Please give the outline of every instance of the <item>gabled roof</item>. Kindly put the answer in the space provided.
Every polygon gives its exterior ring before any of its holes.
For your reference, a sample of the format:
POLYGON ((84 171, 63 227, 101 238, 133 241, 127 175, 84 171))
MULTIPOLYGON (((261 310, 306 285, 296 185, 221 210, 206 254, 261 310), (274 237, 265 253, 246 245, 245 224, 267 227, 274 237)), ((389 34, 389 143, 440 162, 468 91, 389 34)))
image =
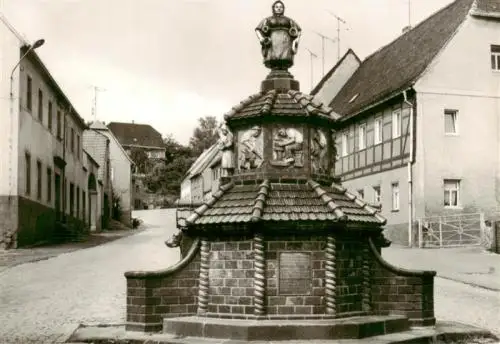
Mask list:
POLYGON ((476 0, 474 5, 473 7, 472 14, 474 15, 488 17, 496 18, 500 18, 500 1, 498 0, 476 0))
POLYGON ((327 72, 319 82, 313 89, 311 92, 311 95, 316 95, 319 91, 324 85, 324 84, 335 72, 348 56, 352 54, 360 64, 362 62, 352 49, 348 49, 348 50, 340 60, 327 72))
POLYGON ((458 28, 465 19, 472 6, 474 0, 457 0, 435 13, 412 29, 366 58, 361 65, 340 91, 330 104, 333 109, 344 116, 350 117, 360 112, 368 106, 378 101, 391 97, 412 86, 436 56, 452 37, 458 28))
POLYGON ((132 165, 135 165, 134 161, 133 161, 124 149, 121 143, 120 142, 109 128, 105 126, 103 122, 97 121, 95 121, 90 124, 90 129, 91 129, 101 134, 102 134, 110 139, 114 140, 121 151, 126 157, 132 165))
POLYGON ((222 153, 218 144, 216 143, 204 151, 191 166, 187 172, 185 179, 190 179, 203 172, 207 167, 212 165, 216 160, 221 159, 222 153))
POLYGON ((107 126, 113 133, 117 138, 122 145, 134 145, 148 147, 157 147, 164 148, 164 143, 161 134, 150 125, 148 124, 125 123, 119 122, 110 122, 107 126))
POLYGON ((233 181, 220 186, 218 191, 213 194, 212 198, 196 209, 186 220, 188 226, 232 224, 266 221, 316 221, 338 222, 356 224, 369 224, 373 226, 383 226, 386 222, 385 218, 380 215, 378 210, 372 207, 339 185, 323 186, 312 180, 289 184, 275 183, 265 179, 261 184, 241 184, 235 185, 233 181))

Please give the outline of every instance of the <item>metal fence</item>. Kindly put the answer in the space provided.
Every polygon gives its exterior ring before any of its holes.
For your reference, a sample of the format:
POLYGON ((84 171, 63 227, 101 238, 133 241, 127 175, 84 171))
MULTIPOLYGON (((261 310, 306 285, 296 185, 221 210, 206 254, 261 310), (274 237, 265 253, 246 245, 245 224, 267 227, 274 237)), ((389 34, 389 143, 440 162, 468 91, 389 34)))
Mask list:
POLYGON ((418 247, 453 247, 476 246, 482 246, 490 248, 493 240, 492 220, 485 221, 485 213, 472 213, 470 214, 463 214, 429 217, 418 219, 418 247))

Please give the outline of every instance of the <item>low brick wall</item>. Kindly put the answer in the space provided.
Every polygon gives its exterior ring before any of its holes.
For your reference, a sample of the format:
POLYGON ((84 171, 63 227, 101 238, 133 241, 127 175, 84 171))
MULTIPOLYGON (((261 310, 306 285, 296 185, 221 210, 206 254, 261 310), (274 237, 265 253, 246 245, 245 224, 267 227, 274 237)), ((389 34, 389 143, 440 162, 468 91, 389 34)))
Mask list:
POLYGON ((162 330, 163 318, 181 315, 195 314, 197 309, 198 279, 200 267, 199 240, 195 240, 184 258, 177 264, 167 269, 153 272, 133 271, 124 273, 127 280, 127 317, 126 330, 131 331, 153 332, 162 330))
POLYGON ((408 317, 412 325, 419 326, 431 326, 435 324, 436 320, 434 314, 434 283, 435 271, 412 271, 394 267, 384 260, 378 252, 377 249, 370 240, 370 250, 373 258, 371 297, 372 310, 377 314, 395 314, 404 315, 408 317))

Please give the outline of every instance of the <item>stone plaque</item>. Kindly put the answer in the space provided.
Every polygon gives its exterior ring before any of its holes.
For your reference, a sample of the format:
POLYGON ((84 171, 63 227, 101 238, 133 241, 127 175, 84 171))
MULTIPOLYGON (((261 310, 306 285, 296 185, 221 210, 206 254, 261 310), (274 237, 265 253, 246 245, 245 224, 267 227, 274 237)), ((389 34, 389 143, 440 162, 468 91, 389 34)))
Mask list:
POLYGON ((312 279, 311 253, 305 252, 281 252, 279 255, 279 295, 306 295, 311 293, 312 285, 312 279))

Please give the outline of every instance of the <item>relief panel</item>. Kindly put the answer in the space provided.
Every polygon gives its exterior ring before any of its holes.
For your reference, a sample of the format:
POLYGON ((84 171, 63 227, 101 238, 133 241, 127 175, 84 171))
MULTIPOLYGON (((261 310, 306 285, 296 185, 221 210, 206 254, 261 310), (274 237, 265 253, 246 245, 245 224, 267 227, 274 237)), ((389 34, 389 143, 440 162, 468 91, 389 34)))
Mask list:
POLYGON ((248 170, 253 170, 261 167, 264 161, 263 144, 263 132, 261 126, 254 126, 250 129, 238 132, 238 168, 243 171, 248 170))
POLYGON ((270 164, 274 166, 291 167, 304 167, 304 150, 303 152, 304 142, 303 128, 285 127, 277 127, 273 128, 272 139, 272 159, 270 164))

